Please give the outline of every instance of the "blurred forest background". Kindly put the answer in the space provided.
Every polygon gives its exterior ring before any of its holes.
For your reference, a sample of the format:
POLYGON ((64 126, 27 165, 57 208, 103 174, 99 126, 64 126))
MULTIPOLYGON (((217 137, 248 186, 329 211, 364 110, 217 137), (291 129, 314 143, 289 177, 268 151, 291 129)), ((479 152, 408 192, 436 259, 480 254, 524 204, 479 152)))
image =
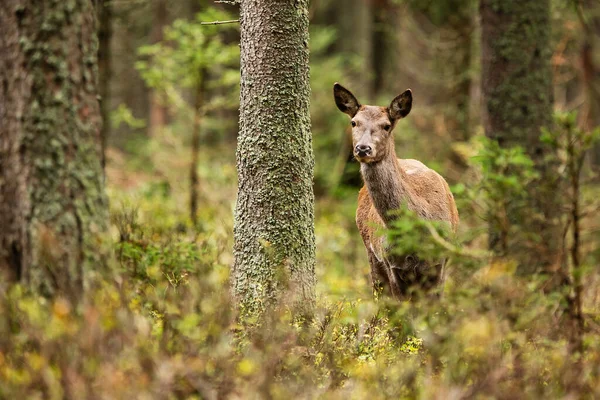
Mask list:
POLYGON ((239 9, 234 1, 98 0, 96 5, 98 38, 98 87, 102 118, 103 163, 109 200, 115 276, 95 286, 78 306, 65 297, 42 298, 18 285, 0 284, 0 398, 320 398, 600 398, 600 201, 598 126, 600 122, 600 2, 593 0, 552 0, 549 19, 553 108, 549 127, 531 132, 551 149, 544 154, 542 176, 565 180, 556 192, 545 192, 537 161, 518 137, 503 147, 484 133, 480 3, 470 0, 314 0, 309 4, 312 138, 315 157, 315 207, 317 302, 314 321, 299 320, 284 306, 272 311, 262 323, 238 324, 231 306, 228 269, 233 262, 233 215, 237 186, 235 153, 239 114, 239 9), (385 105, 408 87, 414 95, 413 111, 395 130, 398 157, 418 159, 444 176, 452 188, 462 218, 457 239, 451 243, 430 234, 428 227, 408 218, 389 232, 402 250, 450 255, 449 275, 441 298, 406 304, 372 297, 367 256, 354 222, 358 189, 362 186, 358 163, 351 159, 350 121, 335 107, 331 87, 336 80, 352 90, 363 104, 385 105), (533 260, 551 256, 531 250, 540 241, 528 220, 510 217, 531 213, 524 205, 536 190, 554 201, 553 223, 561 236, 546 269, 527 268, 533 260), (499 252, 488 233, 496 229, 504 240, 499 252))

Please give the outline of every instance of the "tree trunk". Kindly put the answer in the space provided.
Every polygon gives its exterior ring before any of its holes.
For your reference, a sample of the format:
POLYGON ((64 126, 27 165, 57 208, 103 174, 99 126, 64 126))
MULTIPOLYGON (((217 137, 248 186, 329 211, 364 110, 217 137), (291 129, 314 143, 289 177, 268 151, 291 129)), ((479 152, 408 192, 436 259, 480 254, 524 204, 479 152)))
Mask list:
POLYGON ((0 270, 14 280, 20 280, 50 296, 56 292, 75 298, 85 287, 91 272, 102 266, 102 238, 107 228, 108 215, 100 156, 100 115, 97 94, 97 49, 95 13, 91 0, 64 1, 60 0, 6 0, 0 3, 0 187, 0 270))
POLYGON ((198 169, 200 142, 201 126, 201 122, 204 100, 206 70, 202 69, 199 73, 199 76, 196 89, 194 109, 194 118, 192 131, 191 152, 190 177, 190 216, 193 226, 196 227, 197 221, 198 193, 199 182, 198 169))
POLYGON ((394 16, 392 6, 388 0, 371 0, 370 4, 372 21, 371 26, 371 50, 370 54, 371 58, 369 68, 372 73, 372 77, 370 89, 370 97, 375 100, 381 93, 385 86, 385 76, 391 59, 395 56, 395 52, 391 44, 390 31, 393 24, 390 19, 394 16))
POLYGON ((471 126, 470 105, 472 89, 472 85, 471 72, 473 68, 472 39, 475 28, 474 13, 462 13, 457 16, 458 20, 455 24, 451 24, 451 29, 456 35, 456 43, 446 67, 452 69, 452 81, 447 99, 450 99, 449 115, 449 120, 453 123, 452 130, 456 132, 453 136, 454 140, 468 141, 471 136, 471 126))
POLYGON ((311 142, 309 105, 310 94, 308 36, 308 0, 242 0, 241 5, 241 79, 240 124, 237 154, 237 165, 239 181, 234 230, 234 265, 232 273, 232 286, 242 310, 248 312, 259 311, 278 298, 283 290, 293 305, 309 306, 314 302, 315 266, 314 202, 312 187, 314 161, 311 142))
MULTIPOLYGON (((332 18, 321 23, 330 24, 335 23, 338 28, 338 39, 335 43, 336 50, 340 52, 355 55, 362 63, 359 73, 352 72, 348 77, 341 77, 346 84, 358 92, 373 94, 374 78, 373 65, 374 58, 373 54, 374 50, 373 39, 376 37, 374 23, 377 6, 368 0, 337 0, 330 5, 332 18)), ((334 186, 325 188, 332 192, 340 185, 352 187, 359 189, 363 184, 361 176, 359 163, 354 159, 351 136, 346 130, 337 134, 340 139, 340 149, 336 165, 332 173, 336 175, 332 180, 334 186)))
POLYGON ((331 24, 335 22, 339 32, 335 46, 337 51, 355 55, 360 59, 363 64, 360 73, 349 77, 352 82, 352 86, 357 91, 367 93, 372 86, 372 53, 373 49, 372 42, 373 37, 372 28, 374 18, 372 15, 374 8, 369 2, 369 0, 337 0, 332 4, 333 16, 337 17, 335 21, 327 21, 323 24, 331 24))
MULTIPOLYGON (((153 138, 165 125, 167 121, 167 108, 162 102, 161 96, 158 90, 150 87, 149 94, 149 114, 148 135, 153 138)), ((165 0, 156 0, 155 6, 154 19, 151 36, 152 44, 163 41, 163 31, 168 22, 167 9, 167 5, 165 0)))
MULTIPOLYGON (((585 100, 581 114, 582 123, 584 130, 593 130, 600 125, 600 5, 592 0, 587 0, 582 2, 584 13, 590 17, 585 23, 584 30, 584 43, 581 52, 581 57, 583 76, 581 81, 585 95, 585 100)), ((591 160, 595 168, 600 168, 600 143, 596 143, 591 153, 591 160)))
POLYGON ((111 62, 112 16, 112 5, 110 0, 98 0, 98 24, 99 22, 98 35, 99 46, 98 53, 98 69, 99 79, 98 90, 100 98, 100 107, 102 119, 101 138, 101 159, 103 168, 105 167, 106 149, 110 131, 110 84, 112 75, 111 62))
MULTIPOLYGON (((509 244, 508 251, 521 262, 522 270, 530 272, 549 266, 557 261, 557 252, 560 247, 560 232, 557 220, 559 192, 557 178, 545 160, 548 149, 540 140, 540 127, 551 127, 553 106, 550 35, 550 0, 525 1, 517 0, 481 0, 480 5, 482 36, 482 73, 483 117, 486 136, 498 141, 502 147, 522 146, 533 160, 541 178, 528 188, 529 204, 526 210, 510 210, 509 214, 512 224, 519 223, 526 237, 540 237, 541 243, 526 243, 516 240, 509 244)), ((491 228, 490 246, 493 250, 500 251, 498 232, 491 228)))

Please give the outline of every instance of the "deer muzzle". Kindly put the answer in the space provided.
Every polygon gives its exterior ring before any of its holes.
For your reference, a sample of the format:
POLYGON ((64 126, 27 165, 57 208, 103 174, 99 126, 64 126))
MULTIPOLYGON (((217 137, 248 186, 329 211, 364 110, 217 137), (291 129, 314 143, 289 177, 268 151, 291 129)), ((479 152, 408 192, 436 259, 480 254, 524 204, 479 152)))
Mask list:
POLYGON ((371 156, 372 150, 371 146, 360 144, 355 147, 355 155, 360 158, 371 156))

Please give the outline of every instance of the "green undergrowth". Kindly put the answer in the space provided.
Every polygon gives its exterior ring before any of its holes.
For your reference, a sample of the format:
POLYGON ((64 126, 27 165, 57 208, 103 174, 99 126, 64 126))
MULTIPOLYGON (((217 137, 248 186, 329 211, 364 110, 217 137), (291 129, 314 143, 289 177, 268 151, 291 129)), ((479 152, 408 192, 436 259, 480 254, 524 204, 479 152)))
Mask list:
MULTIPOLYGON (((562 398, 571 392, 596 396, 600 346, 599 336, 591 332, 585 335, 585 354, 572 354, 561 332, 560 296, 544 295, 539 282, 515 277, 509 264, 492 264, 480 270, 468 283, 449 278, 443 297, 402 304, 369 296, 344 297, 321 293, 313 318, 298 319, 282 300, 280 308, 270 310, 261 321, 242 325, 236 321, 228 288, 228 265, 220 261, 221 243, 187 233, 152 235, 150 227, 138 225, 116 248, 121 271, 114 280, 99 282, 77 306, 60 297, 52 301, 28 293, 20 286, 12 287, 0 302, 0 397, 5 398, 279 398, 445 398, 455 392, 457 398, 562 398)), ((344 278, 338 273, 324 281, 338 284, 344 278)), ((357 283, 345 284, 348 291, 357 283)))
MULTIPOLYGON (((583 353, 573 351, 568 341, 565 297, 559 292, 545 290, 545 277, 519 276, 511 260, 489 261, 469 236, 470 249, 456 253, 443 246, 454 242, 422 240, 429 254, 450 256, 449 271, 442 293, 403 303, 372 296, 366 255, 354 224, 355 190, 316 202, 318 302, 312 316, 297 317, 282 298, 277 309, 269 309, 261 320, 238 322, 230 295, 229 270, 232 260, 232 200, 235 194, 235 175, 230 159, 211 159, 211 166, 199 167, 203 191, 199 226, 191 227, 187 215, 185 182, 175 161, 158 152, 149 156, 152 167, 115 166, 120 172, 108 170, 115 271, 111 278, 96 282, 78 305, 60 297, 50 300, 31 293, 21 286, 0 286, 0 398, 40 399, 126 399, 296 399, 533 398, 594 398, 600 396, 600 306, 598 277, 591 274, 586 282, 584 309, 586 317, 583 353)), ((405 221, 398 229, 426 234, 430 228, 405 221)), ((399 246, 416 247, 415 240, 399 240, 399 246)), ((462 224, 474 223, 465 215, 462 224)))

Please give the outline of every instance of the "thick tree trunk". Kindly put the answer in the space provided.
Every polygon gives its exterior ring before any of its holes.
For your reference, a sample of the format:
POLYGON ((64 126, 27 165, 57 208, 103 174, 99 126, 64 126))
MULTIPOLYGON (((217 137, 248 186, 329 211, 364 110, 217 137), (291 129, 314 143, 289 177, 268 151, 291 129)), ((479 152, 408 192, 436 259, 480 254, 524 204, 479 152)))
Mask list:
POLYGON ((106 230, 108 216, 101 163, 100 118, 96 84, 97 48, 95 14, 91 0, 64 1, 60 0, 6 0, 0 3, 0 146, 0 271, 5 272, 11 279, 23 281, 47 294, 61 293, 70 297, 77 296, 85 286, 90 272, 97 269, 102 257, 102 236, 106 230))
POLYGON ((103 168, 105 167, 106 151, 110 130, 110 84, 112 75, 111 62, 112 18, 112 5, 110 0, 99 0, 97 7, 98 21, 99 25, 98 30, 98 39, 99 43, 98 56, 98 71, 99 77, 98 90, 100 98, 100 107, 102 119, 101 138, 101 159, 103 168))
POLYGON ((241 72, 240 127, 238 140, 237 163, 239 182, 234 231, 235 242, 234 253, 235 258, 232 279, 233 290, 242 309, 248 312, 258 311, 277 298, 281 291, 289 291, 287 298, 294 304, 308 306, 314 302, 315 266, 314 206, 312 186, 314 161, 311 142, 309 102, 308 0, 242 0, 241 5, 241 72))
MULTIPOLYGON (((548 267, 557 262, 557 252, 560 248, 560 233, 557 219, 559 192, 556 175, 544 159, 548 150, 540 140, 540 127, 551 127, 553 107, 550 36, 550 0, 525 1, 519 0, 481 0, 480 5, 482 36, 482 70, 483 118, 486 135, 498 141, 503 147, 522 146, 533 160, 540 175, 540 179, 527 190, 530 200, 527 210, 509 210, 510 223, 519 223, 527 238, 540 236, 541 243, 537 244, 514 241, 508 244, 509 253, 520 260, 523 270, 530 271, 538 270, 542 267, 548 267)), ((497 231, 491 228, 490 247, 499 252, 501 246, 497 231)))

